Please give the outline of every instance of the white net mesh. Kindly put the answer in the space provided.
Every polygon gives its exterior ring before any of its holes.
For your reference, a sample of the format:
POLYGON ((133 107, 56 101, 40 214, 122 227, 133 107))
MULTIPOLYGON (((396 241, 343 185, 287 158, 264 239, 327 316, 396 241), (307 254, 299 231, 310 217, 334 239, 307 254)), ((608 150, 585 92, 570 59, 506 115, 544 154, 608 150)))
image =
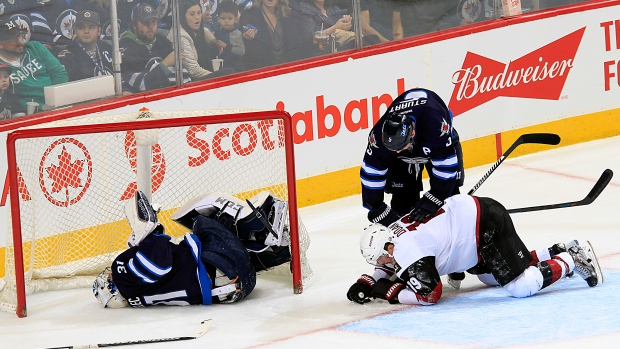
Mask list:
MULTIPOLYGON (((138 172, 136 136, 155 145, 149 146, 152 203, 162 207, 158 217, 166 228, 166 232, 174 237, 182 236, 186 229, 170 220, 170 215, 179 207, 195 196, 213 192, 229 193, 243 200, 265 190, 288 202, 286 151, 284 140, 284 123, 277 119, 246 121, 248 110, 200 110, 196 111, 150 112, 151 116, 167 124, 156 131, 123 131, 108 132, 106 127, 99 128, 97 133, 21 139, 16 140, 19 193, 26 287, 26 294, 41 290, 87 286, 91 286, 95 275, 111 263, 115 256, 125 248, 130 229, 123 212, 124 203, 133 196, 139 185, 136 178, 138 172), (230 123, 202 124, 187 126, 174 126, 175 121, 186 122, 186 117, 213 115, 213 120, 236 113, 243 119, 230 123)), ((15 274, 12 238, 9 233, 6 246, 5 277, 0 284, 0 302, 2 307, 15 310, 16 300, 15 274)), ((81 125, 97 125, 136 121, 138 113, 71 119, 35 126, 41 128, 81 125)), ((300 219, 299 224, 300 255, 303 280, 308 280, 313 274, 305 255, 311 241, 300 219)), ((290 209, 296 209, 296 203, 289 201, 290 209)))

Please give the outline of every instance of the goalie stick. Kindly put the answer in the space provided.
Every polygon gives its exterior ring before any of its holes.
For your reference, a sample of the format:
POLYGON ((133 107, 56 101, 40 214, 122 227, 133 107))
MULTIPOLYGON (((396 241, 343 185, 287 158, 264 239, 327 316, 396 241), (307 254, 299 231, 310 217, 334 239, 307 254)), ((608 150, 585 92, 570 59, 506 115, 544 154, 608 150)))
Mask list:
POLYGON ((582 206, 591 204, 601 193, 606 187, 612 178, 613 176, 613 171, 607 168, 602 174, 585 198, 581 200, 563 203, 543 205, 539 206, 528 207, 512 209, 506 210, 510 214, 515 213, 528 212, 552 209, 568 207, 582 206))
POLYGON ((545 133, 534 133, 530 134, 524 134, 519 137, 502 155, 492 166, 468 193, 468 195, 472 195, 486 180, 495 170, 517 147, 522 144, 541 144, 556 145, 560 143, 560 138, 557 134, 545 133))
POLYGON ((76 349, 99 348, 121 346, 144 344, 155 343, 178 341, 191 340, 196 339, 204 335, 210 328, 212 323, 212 319, 208 319, 203 321, 202 321, 200 325, 196 331, 190 336, 176 337, 153 339, 139 340, 120 342, 113 343, 91 344, 84 345, 68 346, 49 348, 47 349, 76 349))

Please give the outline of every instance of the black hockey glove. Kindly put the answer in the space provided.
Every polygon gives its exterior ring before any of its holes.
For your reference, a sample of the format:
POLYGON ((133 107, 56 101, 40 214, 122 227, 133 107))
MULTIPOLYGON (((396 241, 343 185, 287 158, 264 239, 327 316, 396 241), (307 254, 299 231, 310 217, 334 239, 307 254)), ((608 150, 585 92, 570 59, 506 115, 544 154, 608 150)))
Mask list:
POLYGON ((372 289, 375 284, 375 280, 370 276, 364 273, 349 289, 347 293, 347 298, 351 301, 363 304, 370 301, 370 297, 372 292, 372 289))
POLYGON ((412 221, 423 222, 427 219, 430 219, 439 209, 443 205, 443 201, 438 199, 434 195, 429 192, 425 192, 422 198, 419 199, 412 210, 409 214, 409 217, 412 221))
POLYGON ((374 210, 370 210, 368 213, 368 220, 372 223, 379 223, 387 227, 392 223, 398 220, 400 216, 397 212, 393 210, 387 204, 383 203, 380 207, 374 210))
POLYGON ((376 283, 372 290, 372 297, 378 298, 386 300, 391 304, 395 304, 399 303, 398 298, 398 294, 407 286, 404 284, 399 282, 393 281, 389 281, 391 280, 383 278, 376 282, 376 283))

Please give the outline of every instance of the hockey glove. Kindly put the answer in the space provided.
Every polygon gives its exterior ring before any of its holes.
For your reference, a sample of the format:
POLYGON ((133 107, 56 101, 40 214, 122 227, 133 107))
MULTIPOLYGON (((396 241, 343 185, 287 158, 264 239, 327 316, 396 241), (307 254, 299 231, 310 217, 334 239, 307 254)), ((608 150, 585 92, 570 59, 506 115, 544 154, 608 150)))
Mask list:
POLYGON ((392 223, 398 220, 400 216, 397 212, 393 210, 386 203, 382 203, 380 207, 374 210, 370 210, 368 213, 368 220, 372 223, 379 223, 387 227, 392 223))
POLYGON ((416 204, 412 210, 409 214, 409 217, 412 221, 423 222, 426 220, 431 218, 439 209, 443 205, 443 201, 437 198, 429 192, 425 192, 422 198, 419 199, 416 204))
POLYGON ((395 304, 399 303, 398 298, 398 294, 407 286, 404 284, 399 282, 391 281, 388 279, 383 278, 376 282, 376 283, 372 290, 372 297, 378 298, 386 300, 391 304, 395 304))
POLYGON ((347 298, 351 301, 363 304, 370 301, 370 297, 372 292, 372 289, 375 284, 375 280, 370 276, 364 273, 349 289, 347 293, 347 298))

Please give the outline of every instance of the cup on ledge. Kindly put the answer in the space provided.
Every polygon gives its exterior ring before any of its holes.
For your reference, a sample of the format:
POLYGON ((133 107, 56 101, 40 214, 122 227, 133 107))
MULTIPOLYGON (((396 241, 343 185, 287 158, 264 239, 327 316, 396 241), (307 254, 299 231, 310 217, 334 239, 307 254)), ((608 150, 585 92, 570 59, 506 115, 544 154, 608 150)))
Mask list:
POLYGON ((313 38, 313 43, 318 45, 320 51, 325 51, 328 49, 329 45, 329 34, 325 31, 316 31, 313 38))
POLYGON ((223 59, 215 58, 217 59, 212 59, 213 70, 214 72, 219 70, 219 69, 223 68, 223 59))
POLYGON ((37 112, 39 107, 39 103, 32 101, 26 103, 27 105, 27 114, 29 115, 33 114, 37 112))

